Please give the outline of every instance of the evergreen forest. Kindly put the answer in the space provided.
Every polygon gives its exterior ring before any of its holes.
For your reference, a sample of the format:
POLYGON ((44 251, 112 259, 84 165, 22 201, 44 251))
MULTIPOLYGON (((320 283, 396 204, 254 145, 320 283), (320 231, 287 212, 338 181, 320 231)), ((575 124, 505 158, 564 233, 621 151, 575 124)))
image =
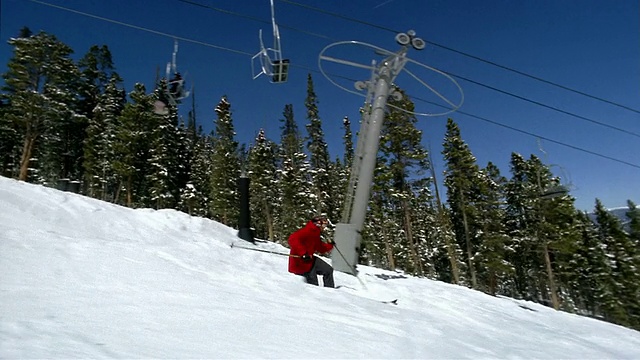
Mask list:
MULTIPOLYGON (((238 178, 249 176, 251 224, 257 238, 287 245, 287 237, 314 215, 325 214, 335 223, 342 219, 348 182, 355 152, 351 118, 342 119, 344 148, 340 157, 328 152, 312 76, 308 75, 304 109, 294 109, 292 104, 283 104, 279 134, 267 134, 259 128, 252 144, 240 144, 235 138, 232 100, 223 95, 215 106, 212 132, 206 134, 196 120, 194 96, 177 105, 169 105, 166 114, 154 113, 154 105, 166 92, 167 80, 161 79, 149 89, 139 82, 131 89, 124 89, 108 47, 95 45, 78 60, 72 60, 73 49, 46 32, 33 33, 25 27, 18 36, 9 40, 14 52, 6 67, 0 100, 0 175, 78 193, 93 198, 133 208, 173 209, 238 228, 239 209, 238 178), (192 107, 186 116, 179 116, 177 106, 192 107)), ((415 115, 398 109, 412 110, 414 105, 407 99, 391 99, 384 120, 368 213, 363 233, 360 263, 468 287, 492 295, 531 300, 564 311, 589 316, 640 330, 640 209, 629 199, 625 220, 612 215, 596 197, 592 215, 576 209, 570 193, 549 194, 563 183, 538 156, 511 153, 509 174, 502 174, 494 163, 478 164, 454 119, 448 119, 441 154, 432 154, 424 147, 415 115), (431 165, 432 156, 443 156, 447 167, 438 174, 431 165), (446 194, 440 194, 436 185, 440 183, 446 194)))

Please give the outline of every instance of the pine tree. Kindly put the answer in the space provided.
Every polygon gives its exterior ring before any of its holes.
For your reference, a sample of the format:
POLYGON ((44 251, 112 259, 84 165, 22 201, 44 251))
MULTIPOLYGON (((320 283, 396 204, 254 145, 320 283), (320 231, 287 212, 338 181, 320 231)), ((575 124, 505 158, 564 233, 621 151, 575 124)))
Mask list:
POLYGON ((482 215, 478 219, 478 226, 481 230, 479 237, 480 243, 477 251, 478 279, 484 289, 491 295, 496 295, 503 288, 504 283, 508 281, 513 270, 513 266, 506 261, 507 253, 511 250, 509 238, 506 232, 504 202, 505 204, 504 189, 507 180, 500 173, 499 169, 491 162, 481 171, 482 181, 478 184, 480 197, 477 206, 482 215))
POLYGON ((191 91, 191 109, 188 113, 187 118, 187 123, 182 122, 178 130, 179 141, 180 167, 176 179, 179 190, 179 199, 178 208, 183 211, 193 216, 207 217, 209 208, 208 203, 208 198, 210 182, 209 180, 211 156, 211 141, 210 137, 205 137, 201 126, 197 125, 195 92, 191 91))
POLYGON ((20 135, 18 129, 10 119, 9 114, 10 107, 4 99, 0 99, 0 176, 13 177, 17 175, 17 173, 20 157, 20 135))
POLYGON ((344 151, 342 159, 338 158, 333 162, 334 170, 331 175, 329 181, 331 185, 331 198, 336 207, 333 212, 333 214, 329 214, 330 218, 342 222, 347 221, 350 209, 346 209, 346 199, 348 187, 351 175, 354 154, 353 141, 353 135, 351 131, 349 118, 344 116, 342 123, 344 131, 343 139, 344 147, 344 151))
POLYGON ((325 214, 331 218, 336 216, 335 211, 336 205, 332 200, 330 178, 333 171, 335 171, 330 161, 327 144, 324 138, 324 133, 322 129, 322 122, 319 116, 317 97, 315 93, 311 74, 308 74, 307 83, 307 96, 305 102, 307 113, 307 119, 309 122, 306 126, 308 133, 308 138, 307 147, 310 153, 309 161, 311 166, 310 173, 316 200, 313 210, 316 214, 325 214))
POLYGON ((310 179, 310 165, 303 150, 303 142, 295 120, 292 105, 288 104, 284 107, 281 131, 281 137, 279 155, 278 178, 281 209, 280 214, 277 219, 277 240, 282 243, 286 243, 289 235, 296 230, 315 214, 312 201, 313 197, 310 179))
MULTIPOLYGON (((10 86, 6 80, 10 73, 2 74, 5 81, 3 88, 8 94, 4 93, 0 94, 0 148, 1 164, 0 174, 9 177, 18 177, 20 170, 21 155, 23 151, 22 143, 24 143, 23 132, 21 124, 15 117, 12 113, 11 99, 10 95, 15 92, 14 87, 10 86)), ((20 30, 19 38, 28 38, 33 34, 26 26, 20 30)), ((8 67, 12 66, 10 61, 8 67)))
POLYGON ((533 221, 532 214, 533 200, 539 192, 537 184, 532 183, 527 177, 527 161, 519 153, 512 153, 510 164, 511 178, 505 186, 506 190, 506 222, 507 232, 513 244, 513 251, 507 260, 514 265, 515 269, 511 296, 534 300, 537 287, 531 285, 536 282, 529 269, 540 267, 539 258, 533 254, 531 242, 535 235, 531 229, 533 221))
MULTIPOLYGON (((558 303, 554 304, 554 307, 571 311, 575 310, 570 293, 572 274, 576 271, 573 262, 573 256, 580 245, 581 233, 578 211, 574 204, 574 198, 567 194, 550 198, 543 192, 542 196, 538 197, 543 213, 543 220, 546 226, 545 238, 547 255, 544 254, 545 246, 542 250, 545 258, 547 279, 549 283, 549 292, 555 290, 558 303)), ((550 173, 546 181, 550 184, 546 189, 557 188, 561 180, 550 173)), ((547 165, 543 166, 548 169, 547 165)))
POLYGON ((121 81, 120 76, 116 73, 111 53, 109 49, 106 45, 101 46, 93 45, 85 55, 78 61, 78 65, 81 75, 79 87, 79 113, 89 118, 93 117, 95 107, 97 106, 108 85, 114 79, 118 79, 114 81, 121 81))
POLYGON ((451 214, 451 218, 458 245, 462 248, 472 288, 478 288, 477 275, 477 268, 473 261, 480 245, 479 230, 477 220, 481 215, 476 203, 479 199, 478 184, 482 183, 482 177, 475 158, 467 145, 462 139, 459 127, 451 118, 447 120, 447 131, 445 135, 443 154, 446 162, 445 178, 444 182, 447 189, 447 196, 451 214))
POLYGON ((231 105, 224 95, 215 109, 217 116, 215 123, 211 165, 212 165, 210 202, 211 212, 213 219, 231 227, 237 227, 239 212, 238 206, 239 202, 239 196, 237 186, 237 182, 240 175, 240 169, 239 146, 235 138, 235 133, 231 111, 231 105))
POLYGON ((213 136, 204 136, 198 131, 200 135, 194 140, 189 168, 189 179, 183 191, 182 200, 186 207, 187 211, 190 215, 206 217, 211 217, 210 210, 210 204, 211 184, 210 177, 212 172, 213 136))
POLYGON ((353 163, 354 151, 353 140, 353 136, 351 128, 351 123, 348 117, 345 116, 342 122, 344 130, 344 134, 343 138, 344 144, 344 152, 343 163, 347 169, 351 169, 353 163))
POLYGON ((133 90, 129 95, 132 101, 126 104, 119 118, 114 141, 114 158, 113 167, 119 182, 115 196, 116 203, 122 202, 129 207, 136 206, 151 206, 149 190, 148 176, 151 172, 149 160, 151 156, 150 152, 151 136, 152 130, 157 126, 156 115, 152 113, 153 105, 153 97, 147 94, 144 85, 136 83, 133 90), (125 190, 124 201, 121 195, 121 190, 125 190))
POLYGON ((611 272, 612 277, 615 303, 608 305, 608 315, 612 321, 625 326, 640 327, 640 306, 637 300, 640 295, 640 278, 637 270, 638 262, 634 245, 624 231, 619 220, 605 209, 600 200, 596 199, 595 212, 600 240, 606 248, 606 253, 610 260, 611 272))
POLYGON ((433 253, 432 260, 434 265, 435 277, 440 280, 456 284, 460 283, 460 269, 465 265, 460 263, 461 255, 462 252, 456 241, 450 216, 451 212, 447 209, 443 203, 440 195, 436 173, 430 150, 429 152, 429 168, 434 185, 435 195, 433 207, 435 212, 436 219, 430 235, 432 245, 431 250, 433 253))
POLYGON ((93 115, 89 118, 84 145, 84 165, 85 183, 88 195, 103 200, 114 200, 117 182, 113 166, 115 160, 114 141, 118 127, 118 119, 124 108, 126 100, 125 90, 120 88, 120 78, 114 75, 110 80, 93 111, 93 115))
POLYGON ((254 145, 250 150, 248 161, 248 173, 250 181, 250 194, 251 210, 253 222, 252 223, 258 238, 268 239, 274 242, 275 238, 275 214, 279 212, 278 204, 277 179, 277 145, 266 137, 264 130, 261 129, 256 137, 254 145))
POLYGON ((537 185, 537 190, 531 199, 532 206, 531 213, 533 236, 531 239, 533 254, 540 253, 543 255, 543 259, 544 269, 531 269, 537 273, 539 291, 546 298, 549 294, 551 303, 556 310, 559 308, 559 303, 555 272, 552 263, 550 246, 556 234, 551 222, 554 218, 549 212, 551 208, 548 203, 541 199, 544 191, 548 186, 551 176, 549 169, 543 165, 539 158, 532 155, 527 163, 527 177, 535 189, 537 185))
POLYGON ((389 99, 391 107, 387 108, 381 134, 378 167, 386 167, 386 172, 380 175, 384 178, 382 192, 389 212, 385 216, 393 219, 399 227, 400 231, 395 236, 401 244, 397 247, 396 261, 401 267, 415 274, 424 275, 425 271, 423 261, 423 257, 419 250, 426 241, 426 238, 417 236, 418 230, 416 226, 416 207, 421 208, 426 205, 417 203, 418 193, 422 194, 421 199, 429 204, 431 198, 428 190, 431 184, 431 179, 424 173, 429 169, 427 152, 421 144, 422 134, 416 127, 417 117, 413 114, 414 104, 407 97, 402 90, 396 88, 397 93, 402 94, 401 100, 389 99))
POLYGON ((578 246, 573 258, 574 269, 570 285, 573 292, 572 297, 578 309, 587 311, 587 313, 595 317, 603 317, 610 313, 615 313, 616 303, 614 296, 614 284, 612 280, 612 270, 606 252, 606 247, 600 241, 597 227, 589 218, 587 214, 579 212, 577 216, 580 235, 578 246))
MULTIPOLYGON (((361 248, 363 249, 360 255, 359 262, 377 267, 393 270, 401 268, 397 261, 398 257, 405 254, 399 254, 403 251, 402 242, 398 241, 398 237, 402 232, 401 223, 396 222, 396 218, 389 215, 393 210, 387 201, 386 195, 383 189, 387 183, 386 178, 382 173, 388 170, 378 166, 374 174, 374 181, 371 191, 371 197, 369 202, 366 220, 361 234, 362 238, 361 248)), ((406 265, 406 259, 401 259, 401 261, 406 265)))
POLYGON ((553 177, 548 166, 544 165, 534 154, 526 161, 520 154, 512 154, 511 169, 513 176, 507 185, 507 215, 507 230, 514 244, 510 259, 515 268, 514 291, 518 296, 553 305, 557 310, 560 306, 560 296, 564 288, 568 288, 571 276, 566 276, 572 267, 572 255, 578 242, 579 234, 575 209, 572 197, 564 196, 549 199, 545 195, 545 190, 558 185, 559 179, 553 177))
MULTIPOLYGON (((80 73, 80 77, 77 82, 77 91, 78 95, 77 106, 77 112, 80 115, 75 123, 67 129, 72 140, 69 144, 67 152, 75 159, 74 168, 70 171, 75 174, 73 177, 91 180, 84 173, 87 167, 85 164, 85 151, 88 150, 86 144, 86 138, 89 134, 87 128, 93 123, 93 118, 96 113, 96 108, 100 102, 103 95, 112 79, 117 82, 122 82, 119 76, 114 70, 114 65, 110 51, 106 45, 99 47, 95 44, 89 50, 78 62, 78 66, 80 73)), ((90 182, 84 182, 84 192, 94 192, 95 189, 90 188, 95 185, 90 182)))
MULTIPOLYGON (((629 220, 629 229, 628 236, 630 244, 630 254, 631 260, 635 269, 634 275, 636 288, 635 289, 636 293, 631 295, 631 297, 640 298, 640 287, 637 282, 640 282, 640 208, 636 206, 634 202, 628 199, 627 204, 629 209, 626 213, 626 215, 629 220)), ((633 321, 633 325, 635 329, 640 329, 640 307, 637 303, 632 303, 629 310, 633 321)))
POLYGON ((629 200, 627 202, 628 210, 626 213, 626 215, 629 220, 629 236, 631 240, 635 245, 635 248, 638 253, 640 253, 640 209, 633 201, 629 200))
MULTIPOLYGON (((180 136, 178 128, 178 122, 177 107, 169 105, 168 113, 164 115, 154 114, 156 125, 151 131, 150 138, 150 164, 151 168, 148 176, 151 205, 156 209, 177 207, 181 187, 178 181, 185 159, 183 159, 184 151, 179 140, 180 136)), ((159 93, 164 92, 167 85, 163 79, 155 91, 154 98, 157 98, 159 93)))
POLYGON ((434 201, 429 184, 425 182, 414 182, 415 188, 410 206, 412 213, 411 219, 416 245, 416 251, 423 268, 422 272, 430 278, 435 279, 439 277, 439 269, 441 258, 440 253, 443 249, 442 245, 434 235, 435 231, 439 225, 437 207, 434 206, 434 201))
MULTIPOLYGON (((44 32, 34 35, 10 39, 8 43, 14 47, 14 56, 9 60, 7 73, 3 74, 10 106, 7 116, 21 135, 23 143, 18 176, 19 180, 28 180, 32 159, 38 156, 39 162, 36 167, 40 170, 35 181, 51 183, 67 175, 72 171, 70 162, 72 154, 67 152, 71 139, 65 133, 74 123, 76 116, 73 104, 76 89, 74 82, 78 77, 78 69, 70 58, 72 52, 71 48, 59 41, 55 37, 44 32)), ((23 35, 30 33, 27 28, 22 30, 23 35)))

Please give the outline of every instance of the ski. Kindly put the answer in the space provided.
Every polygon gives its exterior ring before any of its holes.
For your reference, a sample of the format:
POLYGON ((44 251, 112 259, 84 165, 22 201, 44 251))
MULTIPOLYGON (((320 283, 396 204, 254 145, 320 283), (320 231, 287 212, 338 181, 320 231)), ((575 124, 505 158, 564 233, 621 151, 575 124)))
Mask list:
MULTIPOLYGON (((358 294, 352 294, 361 298, 377 301, 381 303, 387 304, 398 305, 398 299, 386 300, 379 300, 366 297, 357 295, 358 294)), ((358 290, 354 288, 349 286, 343 285, 339 285, 335 287, 335 289, 339 289, 341 288, 355 291, 358 290)))

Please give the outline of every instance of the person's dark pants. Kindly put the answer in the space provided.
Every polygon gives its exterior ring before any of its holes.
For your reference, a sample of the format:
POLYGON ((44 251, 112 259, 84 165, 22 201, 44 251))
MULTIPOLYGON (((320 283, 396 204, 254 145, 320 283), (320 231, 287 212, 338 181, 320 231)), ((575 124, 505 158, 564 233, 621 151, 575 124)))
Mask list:
POLYGON ((334 288, 333 269, 330 265, 321 259, 314 256, 313 260, 314 264, 310 271, 302 275, 306 278, 307 283, 312 284, 318 286, 318 275, 322 275, 324 287, 329 287, 334 288))

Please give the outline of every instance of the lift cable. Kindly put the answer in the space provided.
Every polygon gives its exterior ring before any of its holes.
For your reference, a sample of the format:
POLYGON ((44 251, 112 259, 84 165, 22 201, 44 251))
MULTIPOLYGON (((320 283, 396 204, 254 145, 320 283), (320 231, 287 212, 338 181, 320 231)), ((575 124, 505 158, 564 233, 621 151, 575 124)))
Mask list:
MULTIPOLYGON (((640 114, 640 110, 593 95, 538 77, 489 60, 443 45, 430 41, 424 40, 429 44, 464 56, 502 69, 525 77, 557 87, 564 90, 568 91, 627 110, 636 113, 640 114)), ((401 31, 353 18, 312 6, 300 3, 290 0, 279 0, 279 1, 304 8, 313 11, 317 12, 344 20, 364 25, 382 30, 396 34, 401 31)))

